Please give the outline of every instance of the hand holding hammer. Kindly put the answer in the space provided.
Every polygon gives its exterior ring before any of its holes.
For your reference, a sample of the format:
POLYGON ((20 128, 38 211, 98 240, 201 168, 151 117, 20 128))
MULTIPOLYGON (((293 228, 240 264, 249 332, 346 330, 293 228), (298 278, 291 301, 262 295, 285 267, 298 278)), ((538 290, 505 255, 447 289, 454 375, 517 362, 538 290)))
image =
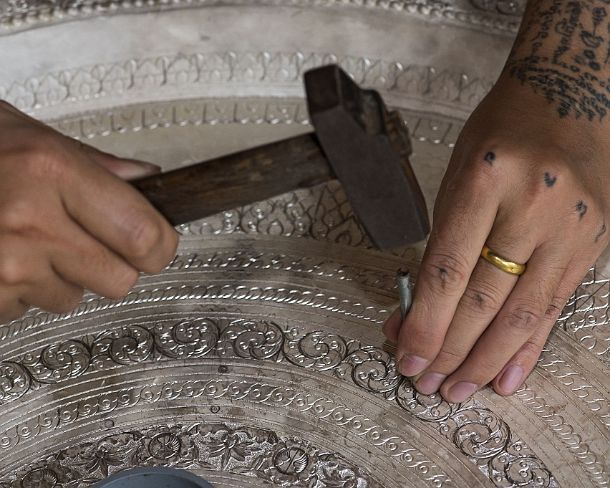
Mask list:
POLYGON ((127 294, 142 272, 157 273, 175 256, 178 237, 169 222, 175 225, 335 178, 341 181, 356 213, 374 243, 382 248, 391 248, 423 239, 429 230, 424 201, 408 161, 410 146, 407 131, 396 114, 387 112, 379 96, 374 92, 361 90, 337 66, 329 66, 306 73, 306 89, 310 113, 316 132, 297 137, 163 174, 157 174, 128 184, 115 176, 128 177, 151 173, 151 167, 143 163, 120 159, 65 137, 7 104, 0 104, 0 323, 19 317, 32 305, 57 313, 69 312, 78 304, 85 288, 108 298, 119 298, 127 294))

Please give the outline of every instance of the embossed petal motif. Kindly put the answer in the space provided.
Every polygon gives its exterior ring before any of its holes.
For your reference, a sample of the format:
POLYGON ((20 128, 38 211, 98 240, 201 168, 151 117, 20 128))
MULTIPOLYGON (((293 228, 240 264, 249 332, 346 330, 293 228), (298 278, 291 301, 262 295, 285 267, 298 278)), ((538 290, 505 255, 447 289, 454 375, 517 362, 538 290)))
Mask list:
MULTIPOLYGON (((320 5, 327 7, 344 6, 359 6, 364 5, 368 7, 424 16, 440 16, 449 21, 455 21, 480 28, 488 28, 493 23, 496 28, 504 31, 515 32, 519 24, 519 16, 524 12, 525 0, 372 0, 365 2, 358 0, 324 0, 320 1, 308 0, 258 0, 258 4, 301 6, 305 7, 320 5)), ((161 0, 153 0, 149 2, 134 0, 121 1, 112 0, 0 0, 0 34, 3 30, 10 31, 21 30, 51 23, 112 13, 123 10, 128 11, 139 10, 143 12, 154 11, 171 8, 168 3, 161 0)), ((197 0, 193 2, 179 0, 174 3, 173 8, 196 5, 201 7, 218 5, 218 0, 197 0)), ((238 6, 248 4, 248 0, 232 0, 222 3, 238 6)))

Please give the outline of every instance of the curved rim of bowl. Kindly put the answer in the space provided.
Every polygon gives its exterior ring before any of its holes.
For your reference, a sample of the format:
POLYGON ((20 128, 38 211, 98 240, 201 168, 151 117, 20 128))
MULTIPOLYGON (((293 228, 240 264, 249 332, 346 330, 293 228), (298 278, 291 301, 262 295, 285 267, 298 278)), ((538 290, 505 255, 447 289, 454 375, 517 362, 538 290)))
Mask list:
POLYGON ((214 488, 209 482, 198 476, 188 471, 174 468, 162 467, 139 467, 119 472, 112 475, 104 480, 97 482, 94 486, 94 488, 103 488, 107 487, 111 488, 111 484, 117 481, 123 480, 134 476, 151 475, 161 475, 174 477, 177 480, 183 480, 192 483, 201 488, 214 488))

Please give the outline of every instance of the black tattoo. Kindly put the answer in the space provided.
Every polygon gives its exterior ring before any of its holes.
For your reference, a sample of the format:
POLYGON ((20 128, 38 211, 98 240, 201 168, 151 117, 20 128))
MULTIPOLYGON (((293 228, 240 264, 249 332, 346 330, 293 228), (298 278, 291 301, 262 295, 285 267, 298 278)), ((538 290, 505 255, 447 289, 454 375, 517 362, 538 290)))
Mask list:
POLYGON ((606 233, 607 229, 607 227, 605 223, 601 226, 599 233, 598 231, 598 233, 595 238, 595 243, 597 243, 602 236, 606 233))
POLYGON ((610 81, 607 74, 610 64, 610 22, 604 5, 610 4, 609 0, 542 0, 533 5, 511 53, 511 59, 507 65, 509 75, 530 86, 549 101, 555 103, 560 117, 572 115, 578 118, 583 116, 591 121, 595 119, 602 120, 610 109, 610 81))
POLYGON ((544 174, 544 181, 547 187, 551 187, 556 183, 557 179, 557 177, 555 176, 551 176, 550 173, 546 172, 544 174))
POLYGON ((491 165, 493 165, 494 160, 495 162, 496 157, 495 153, 490 151, 491 152, 487 152, 484 158, 485 161, 491 165))
POLYGON ((579 215, 579 219, 582 219, 586 213, 588 209, 588 206, 581 200, 579 200, 576 205, 575 208, 579 215))

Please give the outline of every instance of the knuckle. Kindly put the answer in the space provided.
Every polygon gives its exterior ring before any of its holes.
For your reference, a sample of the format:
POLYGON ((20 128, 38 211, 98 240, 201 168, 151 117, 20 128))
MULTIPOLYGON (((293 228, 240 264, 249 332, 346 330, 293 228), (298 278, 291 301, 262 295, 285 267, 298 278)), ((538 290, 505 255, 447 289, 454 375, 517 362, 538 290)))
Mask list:
POLYGON ((481 282, 479 282, 467 287, 462 298, 462 302, 466 310, 478 316, 480 315, 484 316, 495 315, 502 305, 504 300, 497 288, 481 282))
POLYGON ((6 255, 0 256, 0 284, 7 286, 17 286, 27 282, 27 273, 24 264, 16 257, 8 254, 6 255))
POLYGON ((121 276, 115 281, 108 295, 108 298, 117 299, 121 299, 128 295, 128 294, 137 282, 139 277, 139 273, 135 269, 129 268, 126 270, 121 272, 121 276))
POLYGON ((159 252, 159 247, 162 237, 162 231, 157 223, 152 218, 143 218, 135 221, 135 223, 129 227, 127 234, 127 249, 130 257, 148 264, 154 262, 159 252))
POLYGON ((551 321, 555 321, 559 316, 563 310, 564 307, 567 300, 561 297, 555 296, 548 305, 544 315, 545 320, 551 321))
POLYGON ((30 199, 25 196, 19 198, 13 199, 3 204, 0 208, 0 228, 6 231, 23 233, 36 227, 39 221, 41 212, 36 207, 35 203, 30 199))
POLYGON ((466 263, 466 260, 459 256, 454 252, 433 251, 428 257, 420 273, 422 273, 427 277, 426 281, 432 289, 432 293, 453 294, 461 291, 468 280, 470 275, 470 270, 466 263))
POLYGON ((52 312, 62 314, 68 313, 75 309, 78 306, 82 299, 84 291, 83 289, 78 289, 68 293, 67 293, 59 299, 57 303, 52 312))
POLYGON ((550 178, 558 179, 563 175, 560 175, 558 170, 544 172, 547 176, 545 181, 545 177, 531 177, 527 179, 524 186, 522 198, 524 202, 531 204, 538 201, 548 194, 547 190, 548 188, 546 181, 551 181, 550 178))
POLYGON ((531 339, 528 339, 523 345, 519 351, 519 355, 521 359, 520 362, 525 362, 522 360, 526 359, 535 362, 541 354, 542 350, 542 346, 531 339))
POLYGON ((62 151, 58 146, 55 136, 44 131, 36 131, 36 143, 32 146, 26 149, 24 154, 21 157, 20 165, 21 171, 31 178, 47 181, 65 179, 69 165, 67 159, 62 156, 62 151))
POLYGON ((505 324, 511 329, 518 331, 532 331, 539 322, 542 317, 540 312, 534 307, 529 304, 519 304, 510 310, 504 318, 505 324))
POLYGON ((490 190, 490 184, 492 181, 492 174, 486 166, 481 165, 477 165, 475 170, 469 171, 468 178, 469 183, 468 186, 471 195, 475 195, 488 194, 490 190))
POLYGON ((450 374, 462 364, 468 354, 468 351, 462 351, 457 349, 444 346, 440 351, 434 361, 434 365, 430 368, 445 374, 450 374))
POLYGON ((172 228, 168 226, 168 232, 164 234, 163 244, 160 248, 157 261, 149 266, 149 273, 159 273, 166 268, 176 255, 178 244, 178 237, 176 232, 172 228))
POLYGON ((520 161, 521 173, 528 174, 517 187, 520 210, 527 218, 535 218, 538 214, 541 206, 547 207, 553 199, 566 198, 566 188, 574 188, 577 184, 562 155, 550 150, 554 155, 547 155, 531 156, 544 164, 541 170, 537 164, 534 172, 530 158, 520 161), (554 187, 558 187, 559 191, 548 191, 554 187))
POLYGON ((400 331, 399 340, 402 345, 411 352, 416 353, 421 356, 429 358, 434 358, 442 346, 445 336, 445 331, 439 328, 429 326, 429 321, 422 317, 416 318, 413 316, 409 316, 404 326, 400 331))
POLYGON ((594 243, 598 245, 598 248, 605 249, 610 241, 610 235, 608 232, 608 228, 606 223, 606 219, 604 218, 603 222, 597 225, 593 232, 594 238, 594 243))

